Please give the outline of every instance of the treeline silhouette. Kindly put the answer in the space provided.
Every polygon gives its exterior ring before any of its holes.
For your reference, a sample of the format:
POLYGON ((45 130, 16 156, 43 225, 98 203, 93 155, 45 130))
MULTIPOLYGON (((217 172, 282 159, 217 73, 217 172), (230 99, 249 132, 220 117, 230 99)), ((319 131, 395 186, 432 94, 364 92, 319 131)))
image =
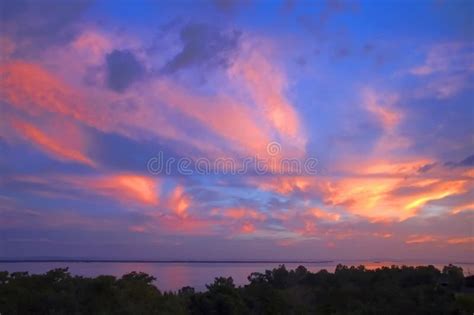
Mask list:
POLYGON ((293 270, 288 270, 282 265, 272 270, 267 270, 263 273, 255 272, 248 277, 249 284, 236 288, 232 278, 219 277, 202 292, 196 292, 192 287, 184 287, 177 292, 162 292, 152 284, 155 278, 145 273, 132 272, 124 275, 120 278, 104 275, 92 278, 71 275, 67 269, 55 269, 40 275, 31 275, 26 272, 0 272, 0 311, 1 315, 54 314, 134 314, 295 314, 474 314, 474 276, 464 276, 462 268, 453 265, 445 266, 441 271, 432 266, 406 267, 384 267, 374 270, 369 270, 362 266, 357 267, 337 266, 334 273, 323 270, 313 273, 301 266, 293 270))

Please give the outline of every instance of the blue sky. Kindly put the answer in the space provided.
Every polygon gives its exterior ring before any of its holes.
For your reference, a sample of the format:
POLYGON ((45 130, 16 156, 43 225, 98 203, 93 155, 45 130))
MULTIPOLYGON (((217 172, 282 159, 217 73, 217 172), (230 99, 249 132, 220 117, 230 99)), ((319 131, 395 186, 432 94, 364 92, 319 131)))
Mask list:
POLYGON ((379 258, 472 260, 473 238, 473 97, 474 67, 472 1, 179 1, 27 1, 1 1, 0 120, 0 257, 73 257, 163 259, 356 259, 379 258), (246 159, 253 159, 239 175, 218 170, 223 158, 240 168, 246 159), (311 170, 284 172, 284 160, 304 165, 316 161, 311 170), (152 171, 150 165, 174 163, 169 173, 152 171), (256 157, 267 165, 265 173, 256 171, 256 157), (204 174, 197 171, 204 160, 210 167, 204 174))

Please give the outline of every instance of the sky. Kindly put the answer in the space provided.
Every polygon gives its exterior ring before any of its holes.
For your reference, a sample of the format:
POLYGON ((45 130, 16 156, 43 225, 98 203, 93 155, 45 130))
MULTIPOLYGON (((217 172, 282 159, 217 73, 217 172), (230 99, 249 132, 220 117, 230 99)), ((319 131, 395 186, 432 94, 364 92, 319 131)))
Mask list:
POLYGON ((474 261, 474 103, 474 3, 470 1, 237 1, 233 0, 165 1, 0 0, 0 258, 53 257, 111 259, 203 259, 207 260, 258 259, 413 259, 429 261, 474 261))

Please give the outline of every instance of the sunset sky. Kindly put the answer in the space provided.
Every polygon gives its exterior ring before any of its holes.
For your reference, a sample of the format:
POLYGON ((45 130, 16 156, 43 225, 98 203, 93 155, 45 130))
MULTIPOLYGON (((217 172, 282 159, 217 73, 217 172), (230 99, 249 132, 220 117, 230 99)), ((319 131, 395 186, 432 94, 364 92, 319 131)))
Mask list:
POLYGON ((238 1, 232 0, 198 1, 0 1, 0 258, 67 257, 122 259, 403 259, 474 261, 474 1, 238 1), (174 168, 168 173, 150 171, 150 161, 160 156, 162 162, 186 158, 192 171, 199 161, 233 160, 237 165, 250 156, 273 162, 267 172, 256 172, 254 165, 238 175, 215 172, 185 174, 174 168), (317 161, 316 172, 284 173, 281 160, 317 161))

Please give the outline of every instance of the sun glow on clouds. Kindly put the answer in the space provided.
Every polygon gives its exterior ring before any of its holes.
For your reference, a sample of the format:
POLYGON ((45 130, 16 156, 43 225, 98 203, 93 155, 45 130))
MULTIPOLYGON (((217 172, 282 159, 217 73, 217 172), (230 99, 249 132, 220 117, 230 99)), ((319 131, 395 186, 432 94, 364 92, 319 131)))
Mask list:
POLYGON ((474 203, 470 203, 468 204, 464 204, 457 206, 452 209, 452 214, 457 214, 461 212, 468 211, 474 212, 474 203))
POLYGON ((431 235, 414 235, 404 242, 407 244, 418 244, 430 242, 433 242, 437 240, 437 238, 431 235))
POLYGON ((309 213, 316 218, 324 220, 332 221, 336 222, 339 221, 341 216, 339 214, 327 212, 328 211, 324 211, 318 208, 313 208, 309 210, 309 213))
MULTIPOLYGON (((474 244, 474 237, 461 237, 457 238, 452 238, 447 240, 447 243, 450 244, 455 244, 453 245, 462 244, 470 244, 472 247, 474 244)), ((474 248, 472 248, 470 249, 474 249, 474 248)))
POLYGON ((381 97, 376 93, 372 90, 367 88, 362 93, 364 98, 365 108, 377 118, 380 122, 383 128, 390 131, 394 129, 399 123, 401 121, 402 115, 394 110, 390 108, 397 100, 397 95, 389 95, 381 97))
POLYGON ((243 153, 250 154, 262 153, 270 139, 265 130, 260 127, 257 120, 254 117, 251 109, 231 98, 224 96, 218 96, 208 97, 195 95, 178 85, 168 82, 158 82, 154 87, 157 98, 161 98, 167 106, 202 124, 204 128, 209 129, 235 146, 242 149, 243 153))
POLYGON ((246 222, 241 227, 240 231, 245 234, 249 234, 255 232, 255 227, 252 223, 246 222))
POLYGON ((266 216, 263 214, 255 210, 242 208, 232 208, 224 210, 223 215, 228 218, 237 220, 239 219, 248 218, 258 220, 265 220, 266 216))
POLYGON ((188 196, 184 193, 184 189, 182 186, 178 185, 173 191, 171 195, 171 197, 169 201, 169 206, 175 214, 179 217, 185 220, 188 216, 188 209, 191 204, 191 202, 188 196))
POLYGON ((73 200, 78 196, 85 195, 89 200, 95 196, 104 197, 110 200, 127 205, 139 205, 153 208, 159 205, 160 188, 161 180, 136 173, 112 173, 88 175, 61 175, 53 174, 41 176, 34 175, 28 176, 14 176, 7 181, 27 186, 31 186, 30 191, 49 199, 53 198, 73 200), (46 193, 50 190, 50 194, 46 193))
POLYGON ((51 178, 53 185, 69 184, 78 189, 83 190, 88 193, 106 197, 120 202, 127 203, 131 202, 141 204, 147 206, 156 206, 159 202, 159 183, 157 179, 137 174, 129 173, 118 173, 95 176, 67 176, 51 178))
POLYGON ((75 145, 80 148, 68 148, 71 144, 75 142, 78 144, 79 134, 75 133, 73 138, 66 138, 63 133, 50 136, 46 134, 31 124, 17 120, 12 122, 13 127, 24 137, 45 152, 60 160, 67 161, 72 161, 94 167, 95 163, 83 153, 81 152, 85 150, 83 144, 75 145), (58 139, 58 135, 63 138, 58 139))
POLYGON ((294 108, 284 95, 287 84, 284 74, 276 67, 269 62, 267 58, 258 52, 258 49, 247 47, 251 52, 247 52, 235 62, 229 72, 232 77, 241 78, 245 87, 247 88, 253 100, 268 122, 275 127, 279 134, 296 142, 300 150, 304 146, 306 141, 304 135, 301 134, 302 127, 297 114, 294 108))
POLYGON ((412 235, 404 242, 407 244, 413 245, 429 243, 438 242, 440 246, 445 245, 464 245, 466 244, 471 246, 471 250, 473 250, 472 246, 474 245, 474 237, 468 236, 470 237, 460 237, 448 238, 431 235, 412 235))
POLYGON ((155 180, 141 176, 133 175, 118 175, 107 179, 104 181, 99 181, 99 185, 107 189, 107 188, 111 187, 113 190, 116 184, 119 190, 123 191, 125 194, 129 194, 134 197, 143 202, 149 204, 154 205, 158 204, 158 201, 156 189, 156 184, 155 180))
MULTIPOLYGON (((299 130, 300 126, 296 112, 284 97, 283 85, 265 81, 278 77, 277 81, 283 80, 283 73, 277 72, 273 77, 260 77, 260 83, 267 85, 275 95, 256 97, 257 111, 241 100, 230 96, 217 94, 210 96, 205 96, 194 93, 176 83, 166 79, 157 78, 143 84, 147 89, 140 89, 139 93, 128 92, 127 97, 136 103, 133 111, 119 101, 116 96, 108 92, 95 91, 86 97, 84 87, 74 88, 62 82, 61 78, 39 65, 17 61, 2 65, 0 69, 2 95, 14 106, 32 115, 38 115, 45 112, 57 113, 106 132, 113 132, 137 138, 137 130, 142 129, 172 140, 181 141, 204 151, 210 151, 212 156, 227 154, 191 137, 169 120, 165 119, 163 111, 149 104, 160 103, 181 115, 199 123, 205 128, 228 141, 232 147, 241 149, 241 153, 248 155, 266 155, 266 145, 273 139, 272 128, 276 130, 289 145, 298 140, 300 152, 304 152, 304 137, 299 130), (268 115, 287 119, 286 123, 275 123, 273 118, 270 119, 270 126, 261 123, 268 115), (93 108, 91 104, 101 102, 101 108, 93 108), (160 125, 159 129, 154 127, 158 121, 160 125), (291 125, 287 120, 291 118, 291 125)), ((76 46, 83 49, 83 42, 94 41, 95 45, 92 54, 97 54, 110 44, 102 37, 85 34, 77 40, 76 46)), ((272 66, 260 56, 261 67, 268 68, 272 66)), ((230 76, 229 85, 238 84, 234 76, 230 76)), ((245 81, 251 79, 244 76, 245 81)), ((248 86, 253 86, 251 81, 248 86)))
POLYGON ((316 196, 320 195, 325 203, 329 205, 342 207, 354 214, 374 220, 404 220, 417 215, 421 208, 427 203, 467 192, 470 188, 467 180, 445 180, 443 174, 438 174, 438 178, 425 178, 418 173, 423 167, 434 163, 433 159, 416 157, 398 158, 389 158, 391 151, 403 149, 408 142, 404 137, 399 136, 397 128, 402 119, 403 115, 393 109, 399 98, 395 95, 382 96, 369 89, 364 89, 363 96, 365 107, 381 124, 384 132, 368 158, 348 157, 338 164, 333 172, 341 176, 320 176, 316 178, 306 177, 287 177, 264 179, 251 179, 251 183, 264 190, 276 192, 283 195, 290 195, 296 192, 301 192, 316 196))
POLYGON ((297 192, 301 192, 316 196, 320 195, 326 204, 333 206, 339 206, 354 214, 374 220, 404 220, 417 215, 420 209, 428 203, 434 201, 468 192, 470 188, 470 182, 466 180, 447 180, 440 178, 424 178, 417 175, 416 171, 431 160, 422 159, 417 161, 403 162, 373 161, 365 166, 361 165, 356 173, 350 173, 345 176, 332 177, 328 176, 315 178, 303 177, 288 177, 252 180, 257 185, 262 189, 285 195, 290 195, 297 192))
POLYGON ((335 205, 343 205, 353 213, 377 220, 394 219, 403 220, 415 216, 420 208, 428 202, 437 200, 452 195, 460 194, 467 191, 466 181, 437 182, 419 189, 413 189, 413 193, 401 194, 397 194, 397 190, 404 189, 410 190, 413 187, 417 187, 417 182, 412 180, 404 180, 390 178, 360 179, 356 178, 354 179, 345 179, 335 183, 326 196, 326 201, 335 205))
MULTIPOLYGON (((51 29, 51 41, 36 41, 39 34, 30 34, 18 24, 18 31, 2 34, 0 38, 0 109, 2 116, 0 147, 0 169, 9 171, 0 180, 3 195, 16 201, 0 209, 0 214, 12 215, 15 222, 27 221, 55 229, 63 222, 69 226, 101 229, 101 223, 81 209, 81 199, 117 210, 104 224, 111 230, 124 230, 155 241, 162 236, 175 237, 179 243, 189 236, 205 236, 209 243, 256 240, 289 249, 308 244, 336 252, 345 241, 370 242, 381 248, 389 244, 411 249, 423 246, 465 247, 472 244, 471 231, 463 225, 472 215, 473 169, 471 149, 467 144, 472 131, 465 119, 471 114, 464 93, 472 93, 472 45, 464 42, 431 42, 416 48, 421 53, 382 67, 378 62, 386 59, 384 41, 366 44, 373 47, 362 56, 354 53, 362 48, 348 40, 347 56, 332 59, 333 35, 323 36, 327 42, 317 49, 306 47, 313 42, 304 32, 273 34, 274 30, 259 30, 236 19, 235 31, 217 20, 215 25, 200 25, 176 20, 152 35, 132 27, 133 31, 83 21, 57 39, 51 29), (287 157, 303 159, 314 153, 325 169, 316 176, 254 176, 246 173, 240 177, 213 176, 152 176, 146 173, 146 162, 153 153, 164 152, 166 156, 215 159, 222 158, 268 157, 267 144, 278 141, 282 150, 272 157, 276 163, 287 157), (47 215, 36 221, 28 217, 31 198, 47 211, 64 204, 80 210, 65 210, 49 223, 47 215), (23 148, 31 146, 45 154, 34 154, 39 162, 23 166, 23 148), (435 231, 419 222, 435 217, 444 230, 435 231), (377 72, 367 67, 376 54, 377 72), (204 48, 199 33, 209 32, 204 48), (32 50, 37 42, 42 51, 24 51, 27 46, 32 50), (427 139, 425 130, 432 130, 435 139, 427 139), (167 65, 183 61, 169 72, 167 65), (228 33, 235 34, 225 44, 228 33), (332 146, 343 141, 349 145, 332 146)), ((280 170, 271 164, 273 173, 280 170)))
POLYGON ((15 106, 28 113, 34 115, 39 115, 42 111, 49 112, 56 112, 61 114, 74 116, 76 119, 81 117, 81 104, 79 95, 73 92, 69 87, 62 83, 40 66, 35 64, 19 61, 13 61, 8 63, 0 65, 0 92, 3 98, 8 101, 9 105, 15 106))

